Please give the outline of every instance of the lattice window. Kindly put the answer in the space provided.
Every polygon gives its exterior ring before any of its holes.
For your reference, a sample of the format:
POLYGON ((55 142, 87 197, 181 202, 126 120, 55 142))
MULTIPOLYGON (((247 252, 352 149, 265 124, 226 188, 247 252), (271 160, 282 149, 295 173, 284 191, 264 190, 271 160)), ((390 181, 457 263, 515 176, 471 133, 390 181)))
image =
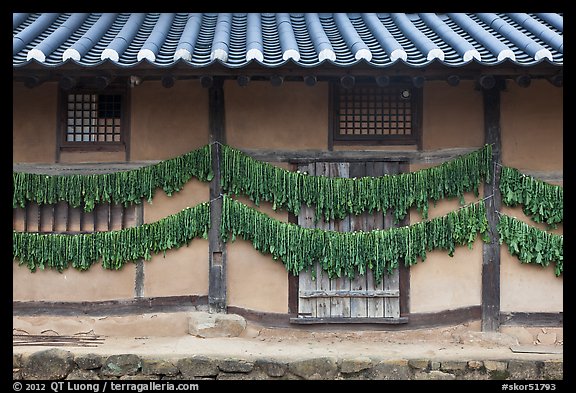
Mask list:
POLYGON ((361 84, 351 88, 345 88, 340 85, 333 86, 333 141, 338 142, 372 142, 376 141, 383 144, 418 144, 419 136, 421 97, 419 89, 408 87, 398 86, 380 87, 376 85, 361 84))
POLYGON ((115 85, 101 90, 97 90, 86 88, 78 88, 61 92, 60 109, 60 148, 76 150, 91 150, 120 151, 126 149, 128 130, 128 92, 126 87, 115 85))
POLYGON ((122 95, 118 94, 96 94, 68 93, 67 97, 66 142, 121 142, 122 110, 122 95))

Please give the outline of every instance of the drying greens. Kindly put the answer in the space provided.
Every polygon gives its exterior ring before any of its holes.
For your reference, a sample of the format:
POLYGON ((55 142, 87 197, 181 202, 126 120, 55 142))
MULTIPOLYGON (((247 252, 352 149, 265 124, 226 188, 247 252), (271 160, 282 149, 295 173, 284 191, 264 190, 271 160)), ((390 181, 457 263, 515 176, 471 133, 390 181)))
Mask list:
POLYGON ((444 216, 402 227, 364 232, 337 232, 320 229, 304 228, 297 225, 276 220, 225 195, 223 200, 221 227, 222 241, 235 240, 237 235, 251 242, 259 252, 272 254, 273 258, 281 260, 287 270, 294 275, 298 275, 302 270, 309 270, 314 277, 316 261, 325 270, 330 278, 345 276, 352 279, 358 274, 363 275, 368 269, 372 269, 375 281, 379 283, 385 273, 391 273, 403 261, 406 266, 416 264, 418 258, 425 260, 427 251, 438 249, 447 250, 452 257, 457 245, 467 245, 471 248, 479 232, 485 242, 489 240, 485 206, 483 201, 465 206, 444 216))
POLYGON ((210 225, 210 204, 206 202, 164 218, 156 222, 116 231, 102 232, 95 232, 87 234, 49 234, 18 232, 13 231, 13 258, 20 261, 19 265, 26 264, 31 271, 38 269, 52 268, 61 272, 70 265, 79 270, 88 270, 97 260, 102 259, 102 266, 106 269, 120 269, 127 261, 135 261, 142 258, 146 260, 151 259, 151 253, 157 253, 188 244, 195 237, 207 238, 210 225))
POLYGON ((72 207, 84 206, 84 211, 92 211, 96 203, 104 203, 122 204, 126 206, 132 203, 139 203, 143 197, 150 203, 157 188, 161 188, 169 195, 180 190, 193 176, 202 181, 209 181, 213 178, 211 148, 210 144, 174 158, 134 170, 116 172, 107 174, 79 175, 48 175, 19 172, 13 172, 13 208, 24 207, 27 202, 31 202, 39 204, 55 204, 61 201, 65 201, 72 207))
POLYGON ((492 145, 486 145, 479 150, 463 155, 434 167, 413 172, 375 177, 347 178, 340 178, 324 176, 312 176, 304 173, 289 171, 254 159, 237 149, 227 146, 222 147, 221 169, 222 173, 221 183, 224 191, 233 195, 245 194, 258 205, 261 199, 272 203, 274 209, 282 208, 297 215, 302 205, 315 206, 316 218, 323 216, 325 220, 341 219, 350 214, 356 215, 366 212, 393 210, 396 223, 403 219, 411 207, 415 206, 425 219, 427 216, 429 200, 437 201, 443 198, 456 197, 464 204, 463 194, 472 191, 477 197, 479 185, 482 181, 489 182, 492 162, 492 145))
POLYGON ((500 190, 502 197, 502 202, 508 206, 522 205, 523 212, 535 222, 543 222, 554 228, 563 221, 563 187, 547 183, 522 173, 517 169, 503 166, 500 178, 500 190))
POLYGON ((516 256, 523 263, 528 263, 537 264, 546 267, 553 261, 555 265, 555 275, 560 276, 563 272, 563 235, 552 234, 530 225, 516 218, 502 214, 497 227, 500 235, 500 243, 506 243, 511 254, 516 256))

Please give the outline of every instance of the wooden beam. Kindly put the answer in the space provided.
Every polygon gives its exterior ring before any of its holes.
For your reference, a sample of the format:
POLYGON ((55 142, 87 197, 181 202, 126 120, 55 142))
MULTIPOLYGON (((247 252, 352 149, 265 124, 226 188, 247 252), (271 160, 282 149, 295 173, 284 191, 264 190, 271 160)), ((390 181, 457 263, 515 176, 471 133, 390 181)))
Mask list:
POLYGON ((314 324, 405 324, 409 322, 409 319, 406 317, 392 318, 378 317, 358 317, 354 318, 338 317, 316 318, 308 318, 290 318, 290 322, 296 324, 303 324, 307 325, 314 324))
POLYGON ((212 165, 214 176, 210 184, 210 194, 211 206, 209 239, 209 311, 215 313, 226 313, 227 296, 226 283, 226 248, 225 244, 221 239, 220 230, 222 207, 222 201, 221 174, 220 167, 221 147, 219 143, 225 143, 225 113, 223 84, 223 80, 219 78, 214 78, 212 86, 208 89, 209 99, 209 138, 210 142, 220 142, 212 144, 212 165))
POLYGON ((399 297, 399 290, 305 290, 300 292, 300 298, 330 298, 334 297, 351 298, 351 297, 358 298, 399 297))
POLYGON ((499 217, 497 213, 501 208, 501 197, 498 185, 500 180, 501 166, 495 164, 502 164, 501 153, 500 108, 500 92, 504 81, 495 81, 495 87, 482 90, 484 114, 484 135, 486 144, 492 144, 492 162, 493 176, 489 183, 484 183, 484 192, 490 238, 490 243, 483 243, 482 280, 482 314, 481 323, 482 331, 497 331, 500 323, 500 246, 497 225, 499 217))
POLYGON ((191 295, 186 296, 178 296, 138 298, 121 300, 66 302, 36 301, 13 301, 12 306, 12 312, 13 316, 37 316, 41 315, 60 316, 73 316, 84 315, 97 316, 130 315, 130 314, 139 315, 150 312, 162 312, 191 311, 196 310, 198 306, 205 307, 207 300, 207 296, 191 295))
POLYGON ((501 325, 512 326, 516 325, 523 326, 552 327, 563 327, 563 312, 521 312, 501 312, 500 317, 501 325))
MULTIPOLYGON (((145 275, 144 264, 144 260, 141 258, 136 261, 135 276, 135 281, 134 294, 135 298, 144 298, 144 283, 145 275)), ((143 225, 144 221, 144 207, 142 202, 135 207, 135 226, 143 225)), ((96 217, 95 220, 96 223, 96 217)))

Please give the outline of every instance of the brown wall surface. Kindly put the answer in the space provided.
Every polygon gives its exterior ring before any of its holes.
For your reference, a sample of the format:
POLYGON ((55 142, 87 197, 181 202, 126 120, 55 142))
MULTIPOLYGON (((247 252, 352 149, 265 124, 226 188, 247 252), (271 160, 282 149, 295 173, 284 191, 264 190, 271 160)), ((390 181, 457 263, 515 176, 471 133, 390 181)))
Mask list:
POLYGON ((279 87, 273 87, 267 82, 252 81, 245 87, 241 87, 234 81, 227 81, 224 86, 225 95, 227 143, 233 147, 242 148, 283 149, 327 149, 328 111, 328 83, 319 83, 313 87, 308 87, 304 83, 288 82, 279 87))
POLYGON ((501 108, 502 156, 503 164, 520 169, 547 171, 557 171, 563 169, 563 89, 555 87, 545 80, 533 80, 531 85, 527 88, 522 88, 511 82, 507 83, 507 89, 501 93, 501 108))
MULTIPOLYGON (((144 296, 206 295, 208 291, 208 241, 196 237, 188 246, 185 245, 178 249, 170 250, 165 255, 161 254, 153 255, 151 260, 144 263, 144 296)), ((144 222, 149 223, 157 221, 169 215, 175 214, 188 207, 192 207, 209 200, 209 183, 205 183, 193 178, 178 192, 173 193, 170 197, 162 190, 158 188, 151 204, 144 202, 144 222)))
MULTIPOLYGON (((507 244, 501 244, 501 272, 500 276, 501 284, 501 311, 536 312, 558 312, 563 311, 563 276, 556 277, 554 273, 554 262, 550 260, 550 265, 545 268, 535 264, 524 264, 515 256, 509 253, 507 244)), ((550 233, 563 235, 563 223, 553 229, 542 223, 536 223, 524 214, 521 207, 512 207, 503 206, 501 212, 518 219, 530 225, 550 233)))
MULTIPOLYGON (((504 165, 527 171, 563 171, 563 89, 552 86, 548 81, 534 79, 528 88, 522 88, 513 83, 507 83, 507 89, 501 93, 501 104, 502 160, 504 165)), ((553 264, 546 268, 530 264, 522 264, 518 258, 510 254, 505 243, 501 249, 501 311, 547 312, 563 311, 563 277, 555 277, 553 264)), ((559 225, 557 229, 549 229, 546 225, 536 223, 524 214, 520 206, 512 208, 502 206, 502 212, 515 217, 533 226, 557 234, 563 234, 563 225, 559 225)), ((562 184, 562 181, 550 184, 562 184)))
POLYGON ((51 269, 41 270, 31 273, 25 265, 19 266, 14 261, 13 266, 13 301, 64 301, 69 302, 125 299, 134 298, 135 278, 135 264, 129 262, 119 270, 104 270, 99 261, 88 270, 82 272, 70 267, 61 273, 51 269))
POLYGON ((254 249, 251 243, 238 237, 234 243, 229 243, 227 247, 227 277, 228 305, 240 307, 258 311, 281 313, 288 313, 288 274, 281 261, 275 261, 269 254, 265 255, 254 249))
MULTIPOLYGON (((410 268, 410 311, 414 313, 423 312, 433 312, 460 308, 481 304, 482 245, 479 235, 471 250, 464 246, 457 246, 453 257, 449 257, 447 250, 435 250, 428 253, 425 262, 419 259, 417 264, 410 268)), ((442 216, 461 207, 457 197, 439 201, 437 205, 429 204, 428 218, 430 219, 442 216)), ((410 210, 410 223, 422 222, 422 216, 414 209, 410 210)), ((473 203, 482 197, 476 198, 473 193, 465 193, 465 203, 473 203)), ((424 167, 422 165, 411 165, 411 171, 424 167)), ((482 187, 479 188, 480 195, 482 195, 482 187)))
POLYGON ((444 81, 431 81, 426 83, 423 92, 423 137, 422 142, 423 150, 433 150, 446 148, 482 146, 484 142, 482 94, 474 89, 474 81, 463 81, 456 87, 451 87, 444 81))
POLYGON ((55 161, 57 114, 57 83, 45 83, 35 88, 26 88, 23 83, 13 83, 13 162, 27 162, 50 163, 55 161))
POLYGON ((199 80, 178 81, 172 88, 163 88, 160 82, 154 81, 147 81, 133 88, 131 98, 131 160, 151 160, 171 158, 190 151, 207 144, 209 135, 208 122, 208 90, 201 87, 199 80))
MULTIPOLYGON (((274 260, 270 254, 263 254, 254 249, 251 242, 238 237, 235 242, 227 244, 227 273, 228 299, 229 305, 267 312, 277 312, 284 313, 288 311, 288 274, 281 261, 274 260)), ((260 211, 277 220, 288 222, 288 213, 284 210, 273 210, 271 203, 263 201, 257 206, 245 196, 238 196, 236 199, 245 204, 260 211)), ((288 170, 289 165, 282 163, 271 163, 288 170)))
POLYGON ((143 200, 144 212, 144 223, 148 223, 155 222, 169 215, 175 214, 188 207, 193 207, 209 200, 209 183, 202 182, 195 178, 191 178, 179 192, 174 192, 170 197, 161 189, 157 189, 151 204, 143 200))
POLYGON ((172 296, 189 295, 208 295, 208 241, 200 238, 195 238, 190 243, 179 248, 167 251, 165 257, 161 254, 153 255, 151 261, 144 261, 144 297, 151 297, 172 296))

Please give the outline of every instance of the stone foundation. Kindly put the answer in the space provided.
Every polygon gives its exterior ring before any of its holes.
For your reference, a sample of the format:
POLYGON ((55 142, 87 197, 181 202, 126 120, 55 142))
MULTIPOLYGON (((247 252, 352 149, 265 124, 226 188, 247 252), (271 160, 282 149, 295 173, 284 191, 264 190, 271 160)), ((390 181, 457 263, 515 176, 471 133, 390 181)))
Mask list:
POLYGON ((563 360, 557 360, 466 360, 438 361, 430 359, 399 359, 395 360, 364 357, 342 358, 324 357, 284 360, 269 358, 246 359, 238 358, 221 358, 202 356, 181 357, 172 359, 124 354, 117 354, 109 356, 96 354, 74 354, 70 351, 55 348, 26 354, 13 354, 13 380, 20 380, 162 380, 200 380, 204 379, 221 380, 269 380, 280 379, 341 380, 540 380, 563 380, 563 360))

